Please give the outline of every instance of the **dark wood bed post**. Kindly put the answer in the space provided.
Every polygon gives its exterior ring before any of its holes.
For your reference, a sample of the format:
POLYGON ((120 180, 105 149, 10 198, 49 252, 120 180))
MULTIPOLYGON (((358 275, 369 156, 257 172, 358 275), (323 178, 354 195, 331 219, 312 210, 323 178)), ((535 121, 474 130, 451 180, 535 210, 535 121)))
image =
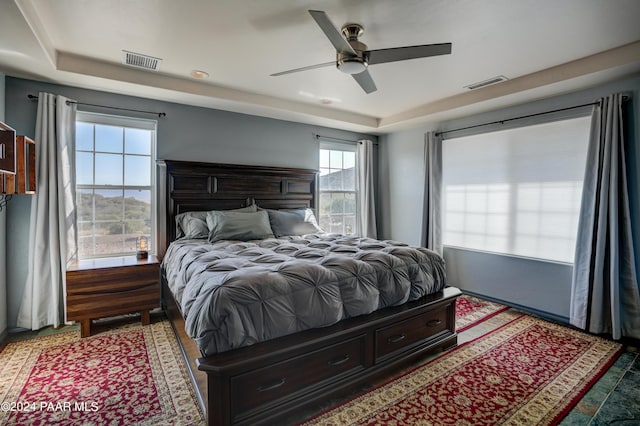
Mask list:
MULTIPOLYGON (((202 358, 195 344, 186 334, 180 309, 168 289, 166 278, 162 273, 162 291, 163 307, 173 326, 209 425, 243 425, 274 424, 293 413, 316 406, 329 398, 348 394, 364 383, 386 376, 401 367, 433 351, 447 349, 458 344, 455 329, 455 300, 462 292, 452 287, 400 306, 388 308, 363 316, 348 319, 329 327, 308 330, 250 346, 202 358)), ((316 208, 317 172, 313 170, 188 162, 161 160, 158 164, 158 254, 162 258, 169 243, 175 239, 175 215, 188 211, 222 210, 243 207, 252 201, 265 208, 316 208)))

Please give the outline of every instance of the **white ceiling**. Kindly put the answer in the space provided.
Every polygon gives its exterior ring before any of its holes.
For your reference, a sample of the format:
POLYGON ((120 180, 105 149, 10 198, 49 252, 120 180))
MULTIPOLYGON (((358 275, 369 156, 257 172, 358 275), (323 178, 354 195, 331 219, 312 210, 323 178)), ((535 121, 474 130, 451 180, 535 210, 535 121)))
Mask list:
POLYGON ((378 134, 417 124, 451 118, 583 88, 640 72, 640 1, 636 0, 197 0, 184 1, 166 0, 0 0, 0 70, 10 75, 82 87, 378 134), (308 13, 308 9, 325 10, 338 28, 350 21, 366 27, 362 40, 371 49, 449 42, 453 44, 451 55, 370 66, 369 70, 379 90, 367 96, 351 77, 331 67, 270 78, 276 72, 335 60, 335 50, 308 13), (160 72, 140 70, 121 65, 122 49, 162 58, 160 72), (471 92, 464 86, 502 74, 511 80, 471 92), (189 76, 194 69, 210 72, 208 80, 196 80, 189 76), (323 98, 335 99, 329 106, 321 103, 323 98))

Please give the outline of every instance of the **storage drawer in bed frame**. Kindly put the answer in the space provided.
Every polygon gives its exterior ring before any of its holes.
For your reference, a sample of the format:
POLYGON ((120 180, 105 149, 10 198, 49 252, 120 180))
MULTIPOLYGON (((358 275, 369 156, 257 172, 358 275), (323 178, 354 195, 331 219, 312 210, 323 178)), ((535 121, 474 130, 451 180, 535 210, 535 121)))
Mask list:
POLYGON ((348 395, 359 387, 433 351, 447 349, 458 344, 455 329, 455 299, 462 293, 456 288, 448 287, 441 292, 398 307, 384 309, 365 316, 349 319, 329 327, 305 331, 248 347, 198 359, 196 376, 204 371, 207 375, 206 406, 208 425, 242 425, 275 424, 300 410, 316 406, 327 398, 348 395))
POLYGON ((257 369, 253 371, 231 377, 230 382, 232 404, 230 408, 232 418, 245 416, 253 410, 258 409, 269 403, 277 402, 279 399, 314 386, 322 386, 324 381, 334 382, 336 378, 346 375, 352 374, 365 368, 365 335, 361 335, 354 338, 305 354, 257 369))
POLYGON ((420 345, 427 338, 435 338, 441 333, 448 334, 449 330, 447 321, 448 309, 448 304, 435 309, 423 312, 417 315, 402 321, 398 321, 388 326, 380 328, 375 330, 375 358, 377 363, 384 361, 384 359, 395 356, 397 352, 409 350, 415 345, 420 345))

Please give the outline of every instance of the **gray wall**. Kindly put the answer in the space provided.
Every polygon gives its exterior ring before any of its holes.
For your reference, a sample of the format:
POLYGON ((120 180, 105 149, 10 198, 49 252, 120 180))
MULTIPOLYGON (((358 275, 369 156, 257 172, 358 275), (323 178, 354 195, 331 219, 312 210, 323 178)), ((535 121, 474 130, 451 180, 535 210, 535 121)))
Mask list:
MULTIPOLYGON (((424 167, 422 163, 424 133, 433 129, 446 130, 591 102, 600 97, 616 92, 627 92, 632 95, 633 110, 629 117, 632 139, 627 143, 632 210, 636 263, 640 268, 640 206, 639 202, 640 184, 639 175, 640 163, 640 75, 595 87, 590 89, 451 121, 439 123, 408 131, 398 132, 381 137, 386 155, 381 155, 381 169, 388 177, 384 193, 389 202, 383 209, 383 221, 381 225, 386 237, 419 243, 422 213, 423 181, 419 182, 419 176, 424 176, 424 167)), ((444 256, 447 263, 449 284, 470 292, 524 307, 561 320, 567 320, 569 313, 572 265, 564 264, 459 249, 445 248, 444 256)))
POLYGON ((423 187, 425 170, 424 165, 424 134, 430 128, 418 128, 381 136, 379 161, 381 173, 381 197, 384 202, 381 207, 381 220, 380 227, 384 238, 393 239, 415 245, 421 245, 421 237, 423 202, 423 187))
POLYGON ((516 256, 500 255, 450 247, 445 247, 444 256, 447 267, 447 278, 449 285, 458 287, 468 292, 485 296, 518 307, 540 313, 560 321, 568 322, 570 293, 571 293, 572 266, 567 264, 535 260, 516 256))
MULTIPOLYGON (((157 158, 179 160, 306 168, 317 169, 319 156, 317 140, 313 134, 354 140, 364 138, 378 141, 376 136, 343 131, 339 130, 248 115, 95 91, 8 77, 6 81, 6 101, 13 106, 7 113, 7 119, 18 132, 33 137, 35 125, 37 103, 27 99, 27 94, 35 94, 42 91, 63 95, 81 102, 150 111, 166 112, 167 117, 158 119, 157 148, 157 158)), ((7 240, 12 242, 7 249, 8 263, 7 267, 8 325, 14 327, 22 296, 26 273, 27 244, 29 232, 30 196, 22 195, 14 197, 8 210, 7 225, 7 240)), ((147 118, 154 117, 147 114, 140 114, 79 106, 81 110, 147 118)))
MULTIPOLYGON (((0 341, 2 341, 6 333, 7 327, 7 304, 6 281, 6 211, 4 208, 0 213, 0 341)), ((5 115, 5 75, 0 72, 0 121, 4 121, 5 115)))

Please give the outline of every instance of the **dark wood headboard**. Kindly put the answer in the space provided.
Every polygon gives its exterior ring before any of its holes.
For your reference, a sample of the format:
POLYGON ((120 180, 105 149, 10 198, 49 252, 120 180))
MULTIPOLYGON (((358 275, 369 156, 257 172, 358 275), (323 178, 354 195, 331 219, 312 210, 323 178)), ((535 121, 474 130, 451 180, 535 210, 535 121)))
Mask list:
POLYGON ((168 244, 175 239, 176 231, 175 218, 177 214, 189 211, 223 210, 243 207, 256 202, 260 207, 277 209, 284 208, 316 208, 317 170, 207 163, 164 160, 159 160, 157 177, 158 187, 158 212, 157 216, 159 232, 158 251, 159 256, 163 256, 168 244))

